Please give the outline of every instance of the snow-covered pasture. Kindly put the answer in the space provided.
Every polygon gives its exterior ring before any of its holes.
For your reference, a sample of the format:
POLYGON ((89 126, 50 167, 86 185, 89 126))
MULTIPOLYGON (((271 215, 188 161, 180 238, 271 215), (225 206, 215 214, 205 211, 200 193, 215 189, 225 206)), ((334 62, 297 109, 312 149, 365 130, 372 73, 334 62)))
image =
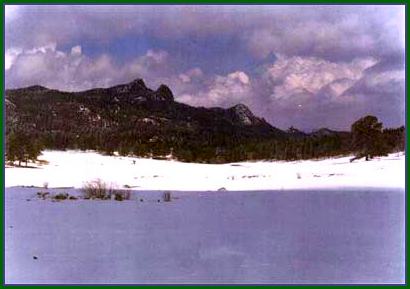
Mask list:
POLYGON ((85 182, 100 179, 113 186, 120 187, 134 188, 140 190, 192 190, 199 191, 216 190, 223 188, 230 190, 266 190, 310 188, 380 187, 399 188, 405 188, 405 153, 395 153, 385 157, 376 158, 370 161, 358 160, 351 163, 349 157, 332 158, 328 159, 287 162, 271 161, 247 162, 224 164, 202 164, 117 156, 106 156, 90 151, 85 152, 75 151, 44 151, 39 158, 45 162, 28 165, 36 168, 15 167, 5 167, 5 187, 18 186, 43 186, 47 183, 49 187, 82 187, 85 182))
MULTIPOLYGON (((157 202, 163 191, 134 191, 130 201, 67 200, 55 202, 38 198, 36 194, 38 188, 6 188, 5 227, 5 283, 122 283, 218 283, 384 283, 404 283, 404 193, 402 189, 311 190, 212 192, 172 192, 172 202, 157 202)), ((78 190, 59 189, 74 195, 78 190)))
POLYGON ((5 218, 5 283, 122 283, 200 283, 389 283, 404 283, 404 215, 405 155, 400 153, 368 161, 361 160, 350 163, 349 157, 293 162, 248 162, 218 165, 186 163, 116 156, 104 156, 93 152, 61 151, 44 151, 41 157, 42 162, 25 167, 6 167, 5 218), (77 199, 57 201, 49 196, 60 192, 80 197, 84 183, 101 178, 109 187, 130 189, 131 199, 126 201, 77 199), (165 190, 171 190, 171 202, 164 202, 162 197, 165 190), (44 200, 40 192, 51 192, 44 200))

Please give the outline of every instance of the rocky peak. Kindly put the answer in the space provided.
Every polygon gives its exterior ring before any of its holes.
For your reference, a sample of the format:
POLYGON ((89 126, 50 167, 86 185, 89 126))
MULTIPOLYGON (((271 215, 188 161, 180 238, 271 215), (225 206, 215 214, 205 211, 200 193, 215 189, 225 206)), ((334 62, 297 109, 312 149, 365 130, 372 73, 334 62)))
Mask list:
POLYGON ((136 79, 129 83, 116 86, 115 89, 117 93, 128 93, 139 92, 148 90, 143 80, 141 79, 136 79))
POLYGON ((233 109, 237 112, 241 112, 246 113, 253 115, 249 108, 245 105, 241 103, 240 103, 236 105, 231 108, 233 109))
POLYGON ((44 91, 49 89, 43 86, 38 85, 34 85, 26 88, 29 90, 36 91, 44 91))
POLYGON ((23 87, 25 88, 10 89, 6 89, 6 94, 8 90, 9 91, 19 91, 33 93, 39 93, 44 92, 49 90, 51 90, 43 86, 37 85, 32 85, 34 86, 23 87))
POLYGON ((142 80, 144 79, 137 79, 133 80, 130 84, 132 84, 134 86, 142 88, 147 88, 144 81, 142 80))
POLYGON ((163 84, 161 84, 155 93, 155 98, 156 100, 169 101, 173 101, 174 99, 173 93, 172 92, 169 87, 163 84))
POLYGON ((334 134, 335 132, 327 128, 322 128, 318 130, 312 132, 311 135, 316 136, 326 136, 334 134))
POLYGON ((291 136, 298 137, 303 137, 307 135, 302 131, 292 126, 291 126, 286 132, 290 134, 291 136))
POLYGON ((250 109, 245 105, 240 103, 234 106, 229 109, 234 114, 234 118, 240 122, 241 124, 248 125, 256 124, 260 122, 258 118, 254 116, 250 109))

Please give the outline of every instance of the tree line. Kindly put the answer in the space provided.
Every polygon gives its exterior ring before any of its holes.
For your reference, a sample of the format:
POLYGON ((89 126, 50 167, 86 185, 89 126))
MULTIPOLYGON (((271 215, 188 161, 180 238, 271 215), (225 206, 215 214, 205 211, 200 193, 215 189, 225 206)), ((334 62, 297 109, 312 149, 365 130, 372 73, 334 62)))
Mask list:
POLYGON ((70 132, 59 131, 55 132, 51 131, 40 133, 17 127, 7 132, 6 139, 6 161, 22 163, 27 165, 28 161, 35 161, 43 149, 79 149, 83 150, 90 149, 96 150, 104 154, 111 155, 116 151, 121 155, 131 155, 141 157, 163 158, 170 154, 177 160, 188 162, 219 163, 234 162, 249 160, 283 160, 288 161, 328 157, 355 154, 354 160, 360 158, 370 159, 376 156, 382 156, 390 152, 403 151, 405 144, 405 128, 383 129, 382 123, 374 116, 369 115, 362 118, 353 123, 350 132, 334 132, 325 134, 281 137, 275 138, 245 138, 239 135, 232 135, 228 133, 202 132, 198 134, 190 134, 182 130, 175 129, 170 133, 162 134, 160 129, 156 131, 141 127, 140 130, 128 130, 122 131, 106 129, 86 132, 81 134, 70 132))

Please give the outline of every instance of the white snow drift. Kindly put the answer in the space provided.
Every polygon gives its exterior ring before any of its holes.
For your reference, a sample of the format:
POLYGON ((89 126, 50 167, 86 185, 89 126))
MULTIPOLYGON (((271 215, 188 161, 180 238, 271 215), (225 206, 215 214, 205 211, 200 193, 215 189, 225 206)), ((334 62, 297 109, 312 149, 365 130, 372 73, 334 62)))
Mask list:
POLYGON ((14 167, 6 167, 5 174, 5 187, 18 186, 42 186, 47 183, 49 187, 82 187, 85 182, 96 179, 100 179, 119 187, 126 187, 141 190, 188 190, 197 191, 216 190, 223 188, 230 190, 263 190, 286 189, 315 188, 366 187, 378 187, 405 188, 405 153, 395 153, 385 157, 376 158, 370 161, 358 160, 350 163, 350 157, 290 162, 268 161, 234 163, 217 165, 213 164, 201 164, 118 156, 104 156, 92 151, 83 152, 75 151, 44 151, 39 159, 49 162, 42 165, 28 163, 36 168, 14 167))

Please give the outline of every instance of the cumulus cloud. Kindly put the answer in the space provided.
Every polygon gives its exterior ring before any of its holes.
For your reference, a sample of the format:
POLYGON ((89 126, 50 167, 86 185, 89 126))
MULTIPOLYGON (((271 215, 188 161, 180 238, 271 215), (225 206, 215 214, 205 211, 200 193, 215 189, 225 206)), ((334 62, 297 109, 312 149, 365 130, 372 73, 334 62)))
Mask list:
POLYGON ((257 76, 251 76, 241 71, 232 72, 226 75, 210 78, 203 77, 200 85, 192 86, 186 86, 183 80, 179 79, 180 83, 174 81, 174 86, 180 89, 176 99, 193 105, 228 107, 241 102, 248 105, 253 111, 265 118, 274 125, 284 129, 293 126, 308 131, 325 126, 333 129, 348 130, 353 121, 366 114, 375 114, 389 127, 401 125, 404 121, 404 71, 402 67, 392 66, 387 67, 380 61, 371 57, 355 59, 349 62, 332 62, 316 57, 290 57, 280 56, 274 64, 263 66, 264 73, 257 76))
POLYGON ((315 56, 331 60, 349 60, 362 56, 378 56, 399 53, 404 49, 404 11, 403 6, 306 6, 301 8, 287 10, 268 25, 261 25, 244 35, 249 47, 256 55, 265 56, 272 52, 284 54, 288 56, 315 56))
POLYGON ((229 106, 235 104, 239 102, 248 102, 247 99, 251 93, 251 88, 249 76, 245 73, 241 71, 237 71, 224 76, 217 76, 214 82, 207 93, 208 101, 215 105, 229 106))
POLYGON ((310 94, 315 94, 327 87, 331 91, 333 96, 339 96, 356 80, 361 78, 364 70, 374 65, 377 61, 372 58, 356 59, 348 63, 336 63, 313 57, 301 57, 280 57, 272 66, 267 69, 267 76, 273 87, 273 94, 270 96, 276 100, 287 100, 303 93, 310 94))
POLYGON ((202 77, 203 76, 203 72, 200 68, 196 67, 196 68, 189 69, 189 70, 183 73, 179 74, 179 78, 182 82, 187 83, 191 82, 193 79, 197 79, 202 77))
POLYGON ((239 103, 252 104, 252 98, 253 94, 251 81, 249 76, 244 71, 237 71, 224 75, 218 75, 208 80, 203 84, 203 88, 199 91, 194 89, 186 89, 177 99, 194 105, 207 106, 216 106, 229 107, 239 103))
POLYGON ((111 56, 106 54, 101 55, 95 58, 91 58, 83 54, 81 46, 77 45, 71 48, 70 53, 66 53, 57 49, 55 44, 53 43, 41 47, 37 47, 27 50, 21 50, 17 51, 11 50, 6 51, 9 59, 6 76, 6 86, 10 88, 40 84, 51 88, 70 91, 76 91, 98 87, 105 87, 123 82, 129 81, 133 78, 143 77, 148 80, 155 79, 162 74, 158 71, 167 72, 166 66, 168 54, 164 51, 148 50, 145 55, 134 58, 133 60, 122 66, 115 63, 111 56))
POLYGON ((5 53, 5 70, 11 69, 10 68, 13 64, 17 56, 22 53, 22 50, 20 49, 8 49, 5 53))
POLYGON ((373 58, 361 58, 348 62, 336 63, 317 58, 307 57, 283 57, 265 71, 265 81, 261 82, 265 90, 266 97, 264 102, 268 103, 265 114, 275 116, 267 119, 281 127, 295 126, 307 130, 325 126, 335 129, 348 129, 352 121, 366 114, 374 114, 381 118, 387 126, 397 126, 404 122, 404 69, 394 66, 379 68, 383 63, 373 58))
POLYGON ((82 53, 82 49, 80 45, 78 45, 71 48, 71 54, 74 55, 81 55, 82 53))
POLYGON ((384 122, 386 126, 390 127, 404 124, 405 120, 405 73, 403 69, 392 68, 388 70, 380 71, 377 69, 369 69, 362 78, 358 81, 350 88, 343 93, 342 97, 355 97, 357 100, 355 110, 359 116, 359 114, 373 114, 379 116, 384 122))

